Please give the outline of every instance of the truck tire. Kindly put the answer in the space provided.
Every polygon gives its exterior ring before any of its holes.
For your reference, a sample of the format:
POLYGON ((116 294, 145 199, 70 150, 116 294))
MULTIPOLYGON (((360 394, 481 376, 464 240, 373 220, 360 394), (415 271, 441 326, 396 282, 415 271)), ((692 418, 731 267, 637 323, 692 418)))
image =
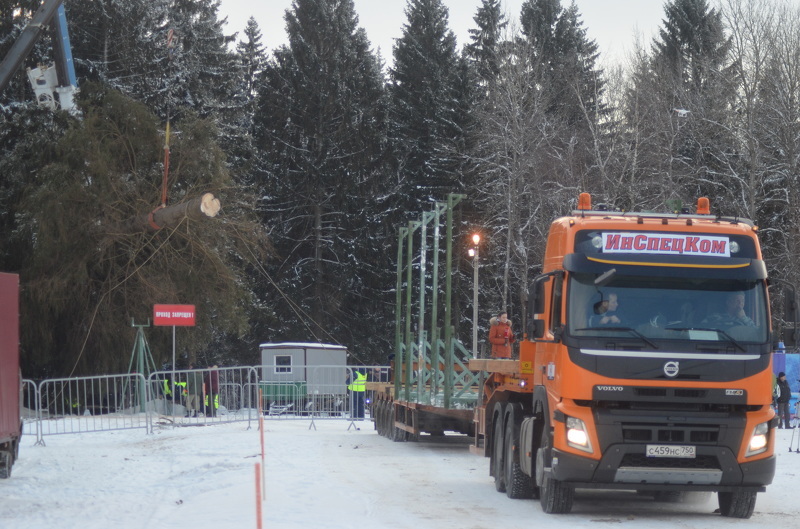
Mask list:
POLYGON ((384 422, 384 401, 377 401, 375 408, 376 408, 375 415, 375 423, 377 434, 384 437, 384 429, 385 431, 384 422))
POLYGON ((540 447, 537 453, 537 477, 541 472, 540 479, 540 500, 543 511, 549 514, 565 514, 570 512, 572 507, 574 496, 574 489, 562 482, 555 479, 543 469, 551 467, 552 455, 552 434, 549 428, 545 428, 542 435, 542 439, 540 447))
POLYGON ((382 403, 380 416, 381 420, 381 435, 387 438, 389 437, 390 429, 390 425, 391 403, 384 401, 382 403))
POLYGON ((522 470, 519 463, 519 454, 521 449, 519 435, 519 420, 521 417, 522 407, 515 403, 512 413, 509 414, 505 433, 505 447, 504 451, 505 467, 506 495, 512 499, 528 499, 533 497, 533 483, 531 477, 525 474, 522 470))
POLYGON ((400 428, 396 427, 394 423, 396 419, 394 405, 392 407, 389 414, 389 425, 391 436, 392 441, 397 442, 405 442, 407 437, 406 436, 406 431, 400 428))
POLYGON ((12 452, 4 450, 0 451, 0 479, 8 479, 11 475, 11 468, 13 464, 13 457, 12 452))
POLYGON ((729 492, 718 492, 718 499, 720 510, 722 516, 745 519, 750 518, 754 511, 757 492, 741 490, 737 490, 729 492))
POLYGON ((504 455, 505 449, 503 416, 499 414, 494 422, 494 433, 492 441, 492 456, 491 463, 493 472, 495 487, 498 492, 506 492, 505 467, 505 459, 504 455))

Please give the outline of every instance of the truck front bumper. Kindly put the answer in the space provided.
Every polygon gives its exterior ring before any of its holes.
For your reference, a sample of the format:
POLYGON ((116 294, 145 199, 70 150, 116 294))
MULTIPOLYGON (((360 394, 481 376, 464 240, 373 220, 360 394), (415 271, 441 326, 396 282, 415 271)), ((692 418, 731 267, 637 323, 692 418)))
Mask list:
POLYGON ((685 460, 650 458, 644 456, 644 445, 634 444, 618 444, 609 447, 600 461, 553 449, 552 465, 549 470, 554 478, 581 488, 655 489, 674 488, 717 491, 745 487, 763 491, 765 486, 771 483, 775 472, 775 455, 742 464, 738 463, 734 454, 725 447, 697 446, 697 459, 685 460))

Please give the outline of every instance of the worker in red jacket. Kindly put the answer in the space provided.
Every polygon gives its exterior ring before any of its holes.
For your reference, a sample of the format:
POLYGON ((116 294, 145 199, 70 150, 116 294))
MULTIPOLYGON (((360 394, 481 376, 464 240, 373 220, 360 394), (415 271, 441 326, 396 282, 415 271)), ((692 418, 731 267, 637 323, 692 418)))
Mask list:
POLYGON ((507 312, 504 311, 499 313, 496 317, 491 318, 490 323, 489 340, 492 345, 491 358, 511 358, 511 345, 515 340, 513 332, 511 328, 511 322, 507 316, 507 312))

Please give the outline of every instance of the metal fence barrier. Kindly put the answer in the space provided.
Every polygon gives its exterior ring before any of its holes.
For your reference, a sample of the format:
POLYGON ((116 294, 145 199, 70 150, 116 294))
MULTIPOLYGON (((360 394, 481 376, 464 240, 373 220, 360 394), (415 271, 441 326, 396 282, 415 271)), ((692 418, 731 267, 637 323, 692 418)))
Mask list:
POLYGON ((249 429, 261 410, 265 419, 302 419, 311 421, 333 419, 355 421, 369 420, 370 391, 356 391, 363 381, 388 382, 388 366, 355 367, 351 366, 260 365, 254 366, 152 372, 147 378, 140 374, 50 379, 36 383, 30 380, 23 380, 21 408, 24 435, 35 435, 37 444, 44 445, 44 436, 125 429, 141 429, 151 434, 156 426, 185 426, 196 424, 247 422, 249 429))
POLYGON ((36 397, 38 404, 36 411, 38 422, 38 443, 43 444, 43 437, 50 435, 129 429, 143 429, 150 432, 152 408, 143 375, 128 374, 44 380, 39 384, 36 397))

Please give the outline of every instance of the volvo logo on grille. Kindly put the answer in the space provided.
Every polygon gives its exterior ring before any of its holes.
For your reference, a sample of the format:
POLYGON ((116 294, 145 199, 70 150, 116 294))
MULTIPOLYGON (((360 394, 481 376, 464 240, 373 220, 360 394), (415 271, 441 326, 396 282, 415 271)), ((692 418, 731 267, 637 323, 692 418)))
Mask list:
POLYGON ((675 361, 669 361, 664 364, 663 370, 666 376, 672 378, 676 377, 679 373, 679 362, 675 361))

